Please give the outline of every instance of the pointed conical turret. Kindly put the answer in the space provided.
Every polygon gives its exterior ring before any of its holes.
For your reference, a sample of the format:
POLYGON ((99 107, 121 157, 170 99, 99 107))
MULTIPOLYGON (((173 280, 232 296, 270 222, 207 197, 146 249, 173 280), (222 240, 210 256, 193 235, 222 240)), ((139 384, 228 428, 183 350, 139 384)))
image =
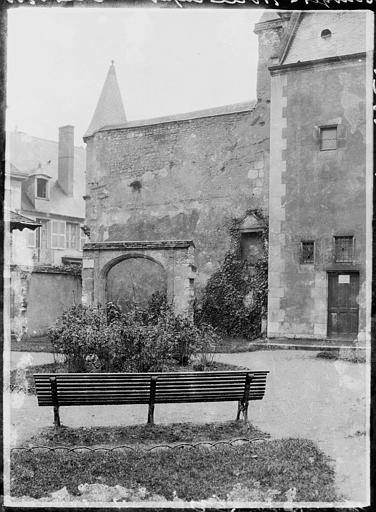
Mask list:
POLYGON ((102 90, 99 100, 89 127, 84 136, 85 137, 91 136, 97 131, 108 126, 112 126, 126 123, 126 117, 115 70, 114 61, 112 61, 102 90))

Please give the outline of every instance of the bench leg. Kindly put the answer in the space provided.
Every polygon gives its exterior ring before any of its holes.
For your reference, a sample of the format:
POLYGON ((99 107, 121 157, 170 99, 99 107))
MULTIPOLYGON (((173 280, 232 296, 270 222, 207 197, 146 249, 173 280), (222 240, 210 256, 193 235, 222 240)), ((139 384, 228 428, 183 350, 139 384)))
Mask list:
POLYGON ((240 399, 238 402, 238 408, 237 412, 236 421, 239 421, 241 412, 242 412, 242 404, 240 399))
POLYGON ((55 428, 60 427, 61 425, 60 423, 59 408, 58 406, 54 406, 54 424, 55 428))
POLYGON ((148 418, 147 423, 153 425, 154 423, 154 404, 150 405, 149 404, 148 414, 148 418))
POLYGON ((243 418, 245 423, 249 422, 248 421, 248 401, 245 405, 244 403, 243 410, 243 418))
POLYGON ((244 422, 247 423, 248 421, 248 402, 244 404, 242 401, 239 401, 238 404, 238 409, 236 418, 236 422, 240 420, 240 416, 242 413, 244 422))
POLYGON ((154 408, 156 392, 157 380, 158 377, 152 376, 150 382, 150 391, 149 402, 148 419, 147 423, 150 424, 154 424, 154 408))
POLYGON ((51 377, 50 380, 51 395, 53 404, 54 414, 54 424, 55 428, 60 427, 59 405, 57 389, 57 384, 56 377, 51 377))

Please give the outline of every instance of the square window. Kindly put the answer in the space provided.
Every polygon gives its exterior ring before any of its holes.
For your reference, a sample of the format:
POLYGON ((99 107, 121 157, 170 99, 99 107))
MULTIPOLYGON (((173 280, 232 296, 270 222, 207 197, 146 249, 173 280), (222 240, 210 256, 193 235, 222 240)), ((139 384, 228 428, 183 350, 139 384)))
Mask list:
POLYGON ((303 241, 301 244, 301 262, 304 263, 309 264, 314 263, 314 248, 315 246, 314 241, 303 241))
POLYGON ((337 149, 337 127, 321 127, 320 130, 320 150, 323 151, 329 150, 333 150, 337 149))
POLYGON ((42 178, 37 178, 37 195, 36 193, 37 198, 47 199, 47 180, 42 178))
POLYGON ((354 240, 353 236, 336 236, 335 239, 335 262, 353 262, 354 250, 354 240))

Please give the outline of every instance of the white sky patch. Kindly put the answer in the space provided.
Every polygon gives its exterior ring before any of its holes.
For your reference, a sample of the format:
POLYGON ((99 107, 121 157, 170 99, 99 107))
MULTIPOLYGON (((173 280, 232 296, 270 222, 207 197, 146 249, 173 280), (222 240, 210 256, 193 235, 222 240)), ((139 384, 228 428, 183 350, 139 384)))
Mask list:
POLYGON ((116 70, 128 121, 185 112, 256 99, 257 37, 253 32, 254 24, 261 18, 262 10, 189 10, 171 9, 167 10, 116 8, 101 9, 21 8, 8 11, 7 112, 7 130, 16 128, 31 135, 57 140, 58 127, 68 123, 75 126, 76 143, 80 144, 94 112, 111 60, 115 61, 116 70))

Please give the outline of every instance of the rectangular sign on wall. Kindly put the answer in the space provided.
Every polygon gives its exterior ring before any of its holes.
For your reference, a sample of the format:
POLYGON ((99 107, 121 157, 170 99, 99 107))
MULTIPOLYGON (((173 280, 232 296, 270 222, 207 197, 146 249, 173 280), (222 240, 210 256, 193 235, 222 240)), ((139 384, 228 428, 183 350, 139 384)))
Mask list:
POLYGON ((338 278, 338 283, 341 284, 349 284, 350 282, 350 275, 346 274, 348 275, 339 275, 338 278))

